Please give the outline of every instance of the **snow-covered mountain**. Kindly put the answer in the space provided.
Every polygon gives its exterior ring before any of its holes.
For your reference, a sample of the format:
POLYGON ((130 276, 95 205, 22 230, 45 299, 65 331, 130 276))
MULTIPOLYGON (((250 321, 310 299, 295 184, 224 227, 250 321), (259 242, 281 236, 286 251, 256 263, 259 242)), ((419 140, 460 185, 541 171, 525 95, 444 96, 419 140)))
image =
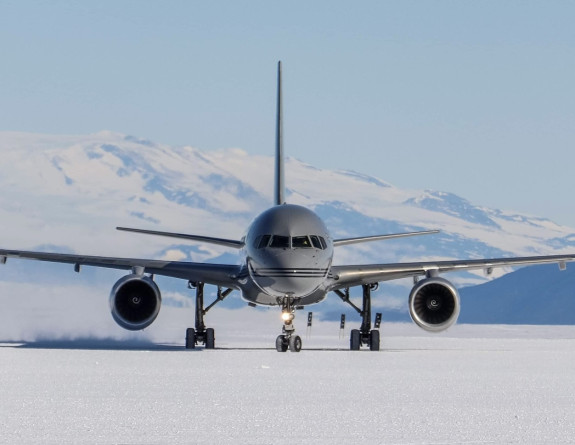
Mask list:
MULTIPOLYGON (((6 248, 71 252, 94 255, 159 258, 179 260, 236 262, 235 253, 220 247, 178 242, 168 238, 123 233, 115 230, 116 225, 216 236, 239 239, 254 217, 272 204, 273 176, 273 157, 269 156, 254 156, 239 148, 205 152, 193 147, 174 147, 111 132, 76 136, 48 135, 0 132, 0 222, 0 246, 6 248)), ((400 189, 379 179, 348 171, 327 171, 288 157, 286 165, 287 201, 313 208, 325 221, 335 238, 441 228, 441 234, 338 248, 335 263, 375 263, 438 259, 496 257, 511 255, 534 255, 566 253, 575 250, 575 229, 556 224, 547 219, 476 206, 459 196, 441 191, 400 189)), ((0 270, 0 281, 49 283, 82 280, 87 283, 112 286, 110 271, 88 271, 80 278, 70 275, 68 266, 12 261, 0 270)), ((378 292, 376 306, 390 310, 405 309, 410 280, 385 284, 378 292)), ((173 293, 167 304, 189 305, 185 284, 176 280, 164 280, 161 285, 173 293)), ((470 272, 446 276, 460 286, 480 284, 488 280, 483 274, 470 272)), ((329 314, 344 311, 345 307, 336 297, 313 309, 329 314)), ((228 305, 244 305, 239 298, 230 298, 228 305)), ((505 274, 508 270, 496 270, 491 278, 505 274)))
POLYGON ((557 265, 541 265, 528 268, 522 268, 483 285, 469 287, 461 290, 461 310, 459 322, 463 323, 486 324, 532 324, 555 325, 575 325, 575 267, 568 265, 566 271, 561 271, 557 265))

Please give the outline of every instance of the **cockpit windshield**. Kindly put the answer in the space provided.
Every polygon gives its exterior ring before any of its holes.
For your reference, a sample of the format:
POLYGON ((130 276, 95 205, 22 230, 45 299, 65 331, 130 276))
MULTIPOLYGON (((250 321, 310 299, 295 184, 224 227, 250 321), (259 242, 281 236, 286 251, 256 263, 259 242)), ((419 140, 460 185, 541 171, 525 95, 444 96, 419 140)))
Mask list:
POLYGON ((276 248, 289 248, 290 246, 290 237, 287 236, 273 235, 271 241, 269 245, 269 247, 276 248))
POLYGON ((256 240, 255 246, 259 249, 261 249, 267 247, 271 238, 271 235, 263 235, 265 236, 258 237, 256 240))
POLYGON ((293 237, 278 235, 263 235, 257 237, 254 242, 254 247, 261 249, 268 247, 273 248, 295 249, 308 248, 314 248, 323 250, 327 248, 327 244, 324 238, 316 235, 302 236, 297 236, 293 237))
POLYGON ((300 236, 296 237, 292 237, 292 248, 311 248, 312 246, 309 237, 305 236, 300 236))
POLYGON ((323 237, 312 235, 310 237, 313 247, 318 249, 322 249, 322 250, 327 248, 327 245, 323 237))

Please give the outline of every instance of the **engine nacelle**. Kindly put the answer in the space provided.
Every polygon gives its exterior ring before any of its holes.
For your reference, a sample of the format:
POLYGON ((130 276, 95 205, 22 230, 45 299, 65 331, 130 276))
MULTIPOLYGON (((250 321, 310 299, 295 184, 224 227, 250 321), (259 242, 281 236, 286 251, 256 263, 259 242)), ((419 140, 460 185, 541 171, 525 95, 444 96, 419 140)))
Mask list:
POLYGON ((115 283, 111 291, 110 298, 110 305, 113 318, 119 325, 125 329, 134 331, 143 329, 150 325, 156 318, 160 310, 161 304, 161 294, 157 285, 150 277, 131 274, 123 277, 115 283))
POLYGON ((460 310, 460 304, 459 295, 456 288, 448 281, 441 278, 433 277, 421 281, 416 284, 412 290, 409 297, 409 309, 412 320, 419 326, 427 331, 434 332, 443 331, 455 323, 458 317, 460 310))

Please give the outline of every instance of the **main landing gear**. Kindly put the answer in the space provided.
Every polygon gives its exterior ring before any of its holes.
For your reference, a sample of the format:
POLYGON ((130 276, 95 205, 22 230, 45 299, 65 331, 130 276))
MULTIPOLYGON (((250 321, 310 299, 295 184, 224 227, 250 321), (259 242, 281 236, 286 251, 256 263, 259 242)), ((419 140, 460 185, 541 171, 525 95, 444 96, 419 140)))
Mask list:
POLYGON ((224 299, 232 292, 232 289, 227 289, 223 291, 219 286, 218 289, 217 298, 206 308, 204 308, 204 283, 200 282, 189 282, 187 286, 191 289, 196 289, 195 320, 195 328, 188 328, 186 331, 186 338, 185 345, 186 349, 195 349, 196 346, 201 344, 205 345, 205 349, 215 349, 215 332, 213 328, 206 328, 204 321, 204 316, 211 308, 224 299))
POLYGON ((350 339, 350 350, 355 351, 360 350, 361 346, 368 346, 371 351, 380 351, 380 334, 379 329, 381 321, 381 314, 377 313, 374 329, 371 329, 371 291, 377 289, 377 284, 362 285, 363 292, 362 309, 359 308, 349 300, 349 288, 344 289, 344 291, 338 290, 334 292, 346 303, 353 307, 362 317, 362 323, 360 329, 355 329, 351 330, 350 339))
POLYGON ((292 352, 299 352, 302 347, 302 341, 299 335, 295 335, 295 329, 293 322, 295 315, 296 306, 294 304, 297 299, 287 296, 281 299, 282 311, 282 320, 284 321, 284 325, 282 329, 282 334, 276 338, 276 350, 279 352, 286 352, 288 349, 292 352))

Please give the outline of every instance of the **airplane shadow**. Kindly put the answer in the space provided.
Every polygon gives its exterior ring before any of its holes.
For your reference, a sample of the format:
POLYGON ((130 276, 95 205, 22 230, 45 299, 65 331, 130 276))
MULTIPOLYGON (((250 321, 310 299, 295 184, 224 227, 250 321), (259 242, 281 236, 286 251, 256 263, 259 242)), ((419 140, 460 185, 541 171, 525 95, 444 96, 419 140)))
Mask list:
MULTIPOLYGON (((39 340, 23 342, 14 342, 0 341, 0 349, 5 348, 23 349, 70 350, 101 351, 138 351, 161 352, 202 352, 206 350, 203 345, 191 350, 186 350, 183 344, 160 344, 142 340, 129 340, 82 338, 71 340, 39 340)), ((215 350, 226 351, 275 351, 275 347, 257 346, 224 346, 218 347, 216 346, 215 350)), ((303 348, 302 352, 308 351, 321 352, 349 352, 348 349, 333 347, 314 347, 310 348, 303 348)))
POLYGON ((24 342, 0 342, 0 348, 37 349, 66 350, 83 350, 106 351, 111 351, 115 350, 122 351, 178 351, 195 352, 203 350, 199 348, 187 351, 182 345, 168 344, 158 344, 148 341, 134 340, 99 339, 89 338, 82 338, 71 340, 39 340, 24 342))

